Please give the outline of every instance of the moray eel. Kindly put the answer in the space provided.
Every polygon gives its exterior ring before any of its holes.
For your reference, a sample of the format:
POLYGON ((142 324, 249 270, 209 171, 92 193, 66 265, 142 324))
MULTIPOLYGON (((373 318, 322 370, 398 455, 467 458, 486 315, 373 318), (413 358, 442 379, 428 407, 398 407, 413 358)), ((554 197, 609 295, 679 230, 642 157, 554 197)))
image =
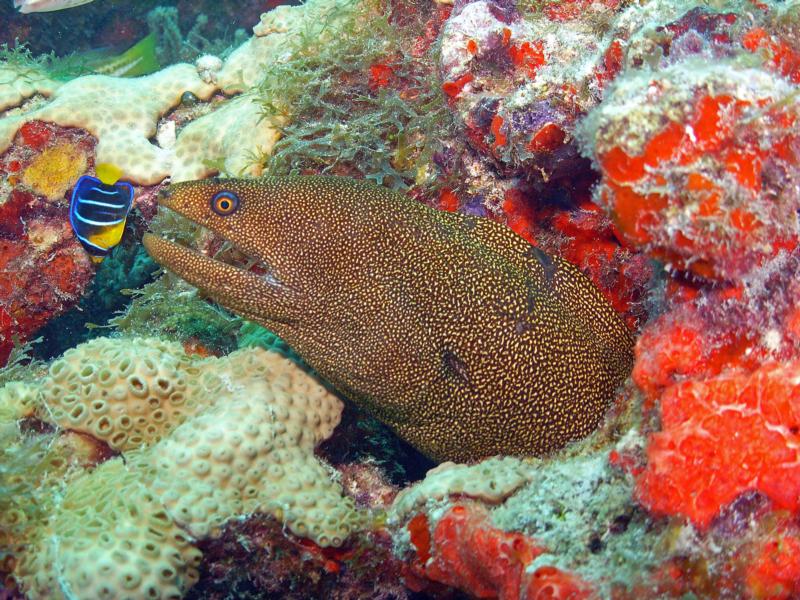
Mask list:
POLYGON ((460 214, 440 212, 393 191, 352 179, 332 177, 282 177, 257 179, 214 179, 174 184, 162 192, 159 203, 222 236, 260 264, 256 273, 235 267, 148 233, 143 242, 154 260, 197 287, 226 308, 275 332, 339 391, 391 427, 400 436, 434 460, 470 461, 493 455, 544 455, 590 433, 598 424, 618 388, 631 371, 633 339, 624 323, 597 289, 574 265, 533 247, 502 223, 460 214))

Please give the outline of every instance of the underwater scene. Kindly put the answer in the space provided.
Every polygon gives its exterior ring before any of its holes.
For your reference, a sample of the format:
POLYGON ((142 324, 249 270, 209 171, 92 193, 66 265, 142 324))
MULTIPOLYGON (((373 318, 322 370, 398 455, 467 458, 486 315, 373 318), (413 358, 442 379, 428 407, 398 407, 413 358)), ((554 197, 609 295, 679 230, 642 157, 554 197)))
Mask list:
POLYGON ((800 0, 0 0, 0 600, 283 600, 800 599, 800 0))

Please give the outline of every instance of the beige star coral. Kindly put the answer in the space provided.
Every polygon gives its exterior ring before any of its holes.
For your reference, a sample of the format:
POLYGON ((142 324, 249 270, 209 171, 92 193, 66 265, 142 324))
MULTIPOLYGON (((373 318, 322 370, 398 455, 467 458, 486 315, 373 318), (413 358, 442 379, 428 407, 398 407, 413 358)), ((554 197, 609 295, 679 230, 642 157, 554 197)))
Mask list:
POLYGON ((389 513, 390 521, 398 524, 420 509, 428 502, 444 500, 450 496, 467 497, 479 499, 487 503, 499 503, 527 484, 531 479, 537 463, 513 457, 496 456, 472 465, 445 462, 428 471, 424 479, 401 491, 394 500, 389 513))
POLYGON ((129 466, 119 457, 108 461, 71 483, 48 521, 35 529, 24 550, 19 556, 14 575, 29 599, 116 598, 180 598, 198 579, 198 568, 202 555, 189 536, 170 519, 157 497, 142 483, 140 470, 129 466))
POLYGON ((325 546, 338 546, 366 520, 331 476, 331 470, 314 456, 314 447, 330 435, 340 418, 342 402, 295 363, 281 355, 256 348, 241 350, 222 358, 187 356, 179 345, 154 339, 100 339, 79 345, 54 362, 40 383, 10 384, 0 390, 0 414, 8 419, 30 415, 34 409, 39 419, 92 436, 125 453, 65 482, 66 490, 46 505, 54 507, 43 521, 25 528, 26 542, 18 558, 14 576, 30 598, 113 597, 180 597, 196 580, 200 554, 193 542, 219 533, 228 520, 258 512, 274 515, 293 533, 325 546))
POLYGON ((209 397, 194 390, 188 394, 188 379, 199 372, 179 344, 144 338, 129 340, 124 344, 109 338, 98 338, 69 350, 51 365, 39 388, 38 417, 63 428, 87 434, 108 444, 113 450, 125 452, 155 443, 204 406, 209 397))
POLYGON ((210 398, 227 397, 183 424, 153 448, 149 454, 154 480, 152 488, 162 500, 171 516, 196 537, 216 536, 228 515, 266 512, 283 521, 291 533, 312 539, 321 546, 338 546, 362 522, 351 499, 342 497, 341 487, 330 480, 330 471, 313 454, 314 447, 329 436, 340 421, 342 402, 288 358, 257 348, 237 351, 222 359, 211 359, 201 365, 202 394, 210 398))
POLYGON ((204 178, 215 173, 215 166, 221 163, 226 172, 237 175, 261 176, 261 161, 253 159, 270 155, 279 135, 274 122, 263 118, 262 109, 255 96, 248 93, 229 100, 215 111, 192 122, 183 129, 174 147, 175 159, 172 176, 174 182, 204 178), (241 140, 251 140, 251 144, 242 144, 241 140))
POLYGON ((19 65, 6 64, 8 65, 0 65, 0 112, 18 106, 26 100, 37 94, 50 97, 61 84, 52 80, 39 68, 35 66, 26 67, 19 65))
POLYGON ((80 77, 64 84, 54 92, 49 103, 26 113, 0 120, 0 153, 9 147, 18 128, 27 121, 42 120, 68 127, 80 127, 98 138, 96 163, 113 163, 120 167, 127 179, 143 184, 155 184, 167 177, 171 170, 171 153, 151 143, 149 139, 155 135, 159 118, 179 103, 183 94, 188 91, 203 99, 209 98, 216 88, 201 80, 195 68, 187 64, 176 64, 146 77, 130 78, 95 75, 80 77))

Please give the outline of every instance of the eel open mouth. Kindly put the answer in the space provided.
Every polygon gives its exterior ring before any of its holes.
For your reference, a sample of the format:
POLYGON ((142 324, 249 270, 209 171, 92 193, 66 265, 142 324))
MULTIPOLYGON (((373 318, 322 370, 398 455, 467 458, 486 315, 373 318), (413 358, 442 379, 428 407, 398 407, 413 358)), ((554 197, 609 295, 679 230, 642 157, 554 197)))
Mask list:
MULTIPOLYGON (((295 320, 296 292, 279 281, 265 262, 259 258, 245 253, 235 246, 235 241, 225 238, 220 232, 205 228, 213 234, 205 246, 205 252, 189 248, 178 242, 149 232, 143 236, 143 245, 153 259, 161 265, 199 289, 219 304, 248 319, 259 322, 288 323, 295 320)), ((159 196, 160 211, 166 208, 196 223, 175 200, 174 196, 168 193, 159 196)))

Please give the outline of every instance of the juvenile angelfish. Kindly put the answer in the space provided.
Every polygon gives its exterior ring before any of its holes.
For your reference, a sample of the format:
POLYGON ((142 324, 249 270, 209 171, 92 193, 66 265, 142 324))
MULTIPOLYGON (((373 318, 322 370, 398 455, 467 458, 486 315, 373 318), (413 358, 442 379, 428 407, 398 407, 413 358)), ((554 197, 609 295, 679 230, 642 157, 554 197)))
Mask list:
POLYGON ((70 202, 70 222, 78 239, 89 254, 93 262, 100 263, 120 241, 124 231, 126 220, 132 204, 134 192, 130 183, 118 181, 122 171, 113 165, 103 163, 96 166, 97 178, 87 175, 82 176, 75 185, 70 202))
POLYGON ((333 177, 276 177, 259 179, 215 179, 174 184, 162 192, 159 203, 216 232, 259 263, 255 272, 233 266, 148 233, 142 240, 152 257, 229 309, 272 330, 348 398, 390 426, 398 434, 434 460, 468 461, 494 455, 547 454, 594 430, 633 366, 633 336, 600 291, 573 265, 532 246, 506 226, 487 219, 437 211, 396 192, 360 181, 333 177))

